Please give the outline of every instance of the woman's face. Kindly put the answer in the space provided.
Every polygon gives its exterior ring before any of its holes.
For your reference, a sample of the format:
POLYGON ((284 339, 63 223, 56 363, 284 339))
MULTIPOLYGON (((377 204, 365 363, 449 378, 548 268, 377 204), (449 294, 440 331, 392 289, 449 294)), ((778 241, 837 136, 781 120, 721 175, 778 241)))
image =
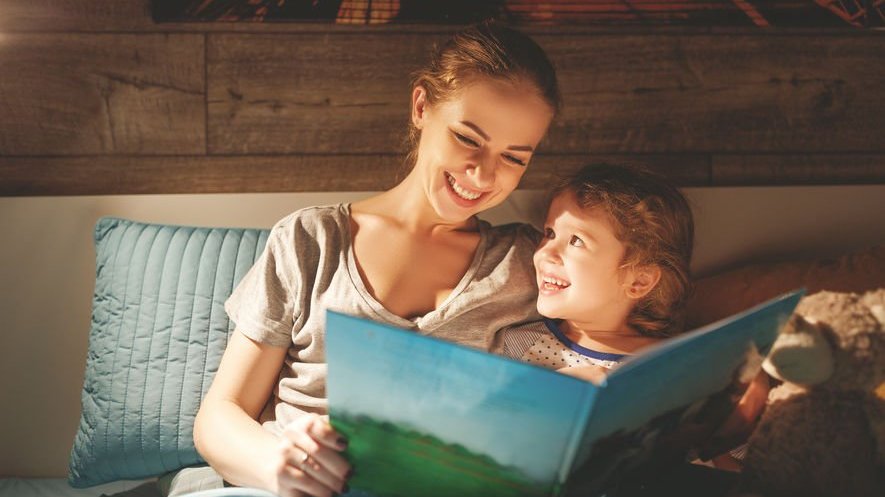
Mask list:
POLYGON ((480 81, 468 85, 448 100, 429 105, 423 88, 417 87, 413 93, 412 120, 421 133, 414 173, 419 175, 426 196, 439 217, 450 222, 461 222, 482 211, 501 203, 517 186, 548 127, 553 115, 552 109, 537 93, 526 87, 491 81, 480 81))

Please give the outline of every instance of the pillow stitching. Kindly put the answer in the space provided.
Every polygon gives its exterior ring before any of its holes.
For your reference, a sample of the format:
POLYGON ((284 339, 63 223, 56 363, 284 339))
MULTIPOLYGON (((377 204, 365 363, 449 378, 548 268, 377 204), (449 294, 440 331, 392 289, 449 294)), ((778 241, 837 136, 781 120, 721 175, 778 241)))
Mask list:
MULTIPOLYGON (((231 282, 230 287, 227 293, 228 297, 232 293, 235 283, 236 261, 238 258, 241 251, 240 247, 245 237, 245 231, 239 232, 240 238, 235 249, 233 271, 231 275, 231 282)), ((200 389, 201 399, 204 394, 202 389, 205 385, 206 373, 206 364, 208 361, 208 354, 209 348, 207 345, 204 361, 204 369, 203 367, 204 374, 201 380, 201 385, 200 389)), ((225 333, 225 349, 229 337, 227 333, 225 333)), ((216 283, 218 276, 218 271, 220 263, 216 269, 216 283)), ((226 236, 233 231, 229 230, 225 235, 226 236)), ((207 344, 212 342, 211 340, 207 340, 207 344)), ((229 319, 228 324, 227 328, 229 328, 229 319)), ((213 289, 213 295, 214 293, 214 287, 213 289)))
MULTIPOLYGON (((106 221, 111 226, 107 229, 102 231, 100 237, 95 238, 96 256, 96 263, 98 267, 98 254, 103 254, 105 258, 108 258, 104 251, 103 247, 111 242, 107 239, 109 234, 114 227, 121 224, 119 219, 103 218, 98 221, 95 233, 98 234, 98 228, 106 221)), ((85 415, 81 426, 85 425, 90 433, 84 435, 82 439, 94 441, 96 434, 96 430, 95 426, 98 424, 98 420, 93 420, 96 422, 92 424, 87 423, 85 418, 89 416, 85 415)), ((90 461, 96 461, 95 448, 96 444, 94 443, 82 442, 87 444, 87 455, 86 459, 90 461)), ((87 373, 85 376, 85 380, 91 383, 93 392, 98 392, 99 388, 97 388, 95 378, 87 369, 87 373)), ((112 276, 116 265, 116 258, 119 251, 115 250, 113 254, 113 263, 109 270, 112 276)), ((84 458, 77 455, 75 463, 84 459, 84 458)), ((83 480, 84 476, 78 473, 78 478, 83 480)), ((103 267, 107 267, 107 260, 105 260, 103 266, 103 267)), ((93 335, 90 329, 90 341, 93 335)), ((79 464, 75 464, 72 466, 79 466, 79 464)), ((92 403, 95 403, 94 398, 92 403)))
MULTIPOLYGON (((194 298, 192 304, 191 314, 189 315, 188 328, 187 343, 190 343, 191 336, 191 332, 193 328, 193 316, 195 311, 196 297, 196 291, 197 283, 200 277, 201 265, 197 263, 197 272, 194 278, 194 298)), ((184 390, 184 380, 180 386, 178 410, 176 435, 176 441, 174 445, 177 449, 181 448, 180 442, 181 440, 181 429, 182 425, 181 420, 181 408, 183 400, 184 390)), ((200 250, 200 254, 197 260, 202 260, 203 255, 209 235, 203 239, 203 243, 200 250)), ((183 465, 180 450, 176 450, 176 456, 179 468, 183 465)), ((185 373, 187 373, 187 353, 184 360, 185 373)))
MULTIPOLYGON (((123 315, 125 310, 128 286, 128 281, 130 272, 126 271, 123 288, 122 308, 120 314, 120 321, 117 334, 117 342, 115 347, 111 364, 111 371, 116 370, 116 361, 119 350, 120 342, 120 335, 122 331, 124 322, 123 315)), ((109 436, 111 415, 111 410, 112 402, 108 399, 107 406, 105 427, 104 431, 105 445, 105 455, 110 454, 110 440, 109 436)), ((145 225, 137 226, 133 224, 129 224, 121 237, 120 245, 125 237, 130 228, 140 228, 136 237, 136 241, 146 229, 145 225)), ((116 268, 121 247, 118 244, 113 263, 116 268)), ((108 392, 113 392, 114 376, 112 373, 108 392)), ((109 464, 98 466, 100 467, 109 468, 113 465, 109 463, 113 460, 108 460, 109 464)))
MULTIPOLYGON (((149 466, 146 457, 147 449, 145 443, 144 430, 147 418, 144 416, 146 396, 150 368, 150 364, 153 348, 153 339, 156 333, 157 319, 160 312, 160 298, 166 273, 165 268, 169 260, 169 249, 172 241, 175 235, 178 231, 178 227, 174 227, 165 245, 163 261, 161 268, 160 280, 157 287, 157 293, 156 298, 157 304, 149 331, 149 337, 147 359, 147 363, 148 367, 144 379, 142 391, 140 412, 142 413, 139 429, 138 440, 140 440, 142 461, 147 472, 149 466)), ((162 405, 158 403, 158 408, 162 409, 162 405)), ((158 231, 158 237, 163 228, 158 231)), ((162 466, 162 457, 159 464, 162 466)), ((158 426, 162 423, 158 421, 158 426)))
MULTIPOLYGON (((215 268, 215 276, 212 283, 212 288, 209 294, 210 298, 209 314, 207 321, 207 330, 203 364, 200 369, 202 373, 200 376, 200 385, 198 407, 202 400, 203 390, 206 374, 206 363, 208 359, 208 352, 211 341, 212 320, 215 298, 214 299, 215 290, 218 278, 218 270, 220 266, 220 257, 223 252, 224 242, 231 230, 225 230, 219 250, 219 256, 215 268)), ((190 437, 193 439, 193 432, 190 437)))
MULTIPOLYGON (((141 285, 141 289, 138 295, 139 303, 139 312, 136 313, 129 356, 129 362, 124 383, 124 392, 121 406, 123 409, 120 427, 120 439, 123 455, 120 459, 124 463, 130 460, 124 456, 128 453, 126 449, 126 439, 125 432, 126 426, 127 402, 129 389, 129 380, 133 367, 137 340, 139 336, 139 325, 142 312, 141 306, 143 303, 145 286, 147 278, 142 277, 141 285)), ((144 275, 148 268, 156 240, 160 232, 160 228, 155 228, 152 238, 148 245, 144 266, 139 274, 144 275)), ((142 469, 147 471, 146 462, 142 451, 142 458, 145 463, 142 469)), ((139 441, 139 445, 143 446, 143 441, 139 441)))
MULTIPOLYGON (((176 280, 175 287, 173 294, 172 307, 169 326, 170 331, 166 346, 166 357, 163 369, 164 374, 169 370, 169 360, 171 356, 170 350, 172 341, 174 337, 174 322, 175 312, 178 305, 178 296, 181 280, 181 273, 179 270, 179 276, 176 280)), ((160 390, 160 396, 159 400, 160 414, 161 420, 163 417, 163 397, 165 390, 165 376, 164 382, 160 390)), ((158 423, 157 428, 157 440, 162 446, 162 423, 158 423)), ((173 234, 173 238, 184 228, 179 226, 173 234)), ((187 235, 188 242, 192 234, 197 228, 192 228, 187 235)), ((161 453, 160 461, 164 468, 166 467, 161 453)), ((184 241, 184 246, 186 249, 187 241, 184 241)))

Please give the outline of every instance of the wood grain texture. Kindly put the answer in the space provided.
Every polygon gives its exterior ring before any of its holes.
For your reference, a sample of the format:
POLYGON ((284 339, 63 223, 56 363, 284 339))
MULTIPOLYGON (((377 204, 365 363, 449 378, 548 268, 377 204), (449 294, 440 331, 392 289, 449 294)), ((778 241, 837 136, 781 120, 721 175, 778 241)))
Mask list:
POLYGON ((712 186, 791 185, 865 184, 878 184, 885 185, 885 154, 819 155, 804 155, 717 156, 712 159, 712 186))
MULTIPOLYGON (((381 190, 393 184, 408 120, 409 74, 426 62, 430 47, 451 32, 455 26, 339 26, 291 23, 152 23, 148 0, 7 0, 0 5, 0 195, 381 190)), ((639 163, 661 172, 683 186, 793 184, 884 184, 885 64, 877 63, 885 51, 885 32, 667 30, 627 31, 570 26, 561 29, 529 28, 556 64, 566 104, 522 182, 522 188, 545 188, 587 162, 639 163)))
MULTIPOLYGON (((587 35, 583 36, 537 36, 557 66, 565 102, 564 113, 553 126, 543 148, 556 153, 748 153, 885 152, 885 140, 879 139, 885 107, 885 64, 872 64, 885 50, 885 36, 668 36, 587 35)), ((345 36, 208 34, 209 110, 209 149, 211 153, 390 153, 396 150, 407 123, 409 73, 424 63, 428 49, 439 35, 371 33, 345 36)))
POLYGON ((0 42, 0 155, 145 154, 203 153, 205 149, 205 85, 203 60, 204 48, 202 35, 124 34, 5 34, 0 42))
POLYGON ((538 37, 556 63, 565 100, 564 113, 549 136, 549 149, 559 152, 589 150, 599 153, 641 153, 686 152, 699 153, 885 151, 885 140, 881 139, 882 117, 885 113, 885 64, 878 63, 885 51, 885 36, 863 37, 823 37, 810 34, 806 36, 622 36, 538 37))
POLYGON ((423 64, 432 43, 440 38, 412 35, 380 35, 321 36, 309 35, 209 35, 207 43, 209 153, 396 153, 405 138, 409 115, 409 74, 423 64))
MULTIPOLYGON (((372 155, 250 156, 180 156, 158 157, 127 156, 33 157, 0 157, 0 196, 198 193, 333 191, 377 191, 389 188, 408 173, 400 155, 372 155)), ((704 157, 682 156, 663 156, 629 157, 568 155, 550 156, 541 155, 532 161, 519 187, 529 189, 548 189, 562 177, 587 164, 602 163, 641 165, 657 171, 683 186, 707 186, 710 180, 709 161, 704 157)))
POLYGON ((0 32, 30 32, 88 31, 92 30, 103 31, 116 31, 152 29, 153 23, 150 14, 150 0, 3 0, 0 4, 0 32))
POLYGON ((137 156, 33 157, 0 158, 0 196, 139 194, 333 191, 361 191, 386 189, 394 185, 399 169, 399 158, 387 156, 352 156, 250 156, 228 157, 187 156, 151 157, 137 156))
MULTIPOLYGON (((333 191, 377 191, 390 188, 408 172, 399 155, 340 155, 229 156, 175 156, 161 157, 127 156, 25 157, 0 157, 0 196, 269 192, 333 191)), ((659 155, 539 155, 530 165, 520 184, 522 189, 549 189, 561 178, 575 172, 585 165, 601 163, 641 166, 657 172, 679 186, 818 185, 885 184, 885 155, 753 155, 749 156, 659 155)))

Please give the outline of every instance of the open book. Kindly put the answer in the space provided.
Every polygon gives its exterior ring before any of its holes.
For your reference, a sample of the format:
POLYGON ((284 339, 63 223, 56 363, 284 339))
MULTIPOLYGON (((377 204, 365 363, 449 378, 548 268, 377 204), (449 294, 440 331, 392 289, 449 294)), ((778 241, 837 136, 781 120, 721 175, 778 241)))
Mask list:
POLYGON ((599 385, 531 365, 362 319, 331 312, 327 313, 326 358, 328 365, 327 393, 332 426, 349 440, 346 456, 355 468, 350 487, 378 497, 411 496, 519 496, 592 495, 603 490, 609 481, 659 454, 681 450, 682 434, 698 432, 700 426, 717 426, 731 410, 800 299, 802 290, 792 292, 720 321, 664 341, 622 363, 599 385))

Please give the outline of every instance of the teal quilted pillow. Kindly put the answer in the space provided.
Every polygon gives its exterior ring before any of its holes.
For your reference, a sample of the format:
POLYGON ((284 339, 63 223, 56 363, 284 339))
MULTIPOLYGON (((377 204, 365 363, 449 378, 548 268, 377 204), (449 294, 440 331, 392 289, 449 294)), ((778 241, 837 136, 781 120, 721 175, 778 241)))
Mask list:
POLYGON ((113 218, 100 219, 95 227, 96 279, 84 385, 82 393, 82 416, 71 454, 69 480, 73 487, 85 487, 121 479, 141 479, 202 462, 192 443, 194 417, 215 373, 233 326, 223 308, 223 303, 260 254, 267 240, 268 230, 205 228, 148 224, 113 218))

